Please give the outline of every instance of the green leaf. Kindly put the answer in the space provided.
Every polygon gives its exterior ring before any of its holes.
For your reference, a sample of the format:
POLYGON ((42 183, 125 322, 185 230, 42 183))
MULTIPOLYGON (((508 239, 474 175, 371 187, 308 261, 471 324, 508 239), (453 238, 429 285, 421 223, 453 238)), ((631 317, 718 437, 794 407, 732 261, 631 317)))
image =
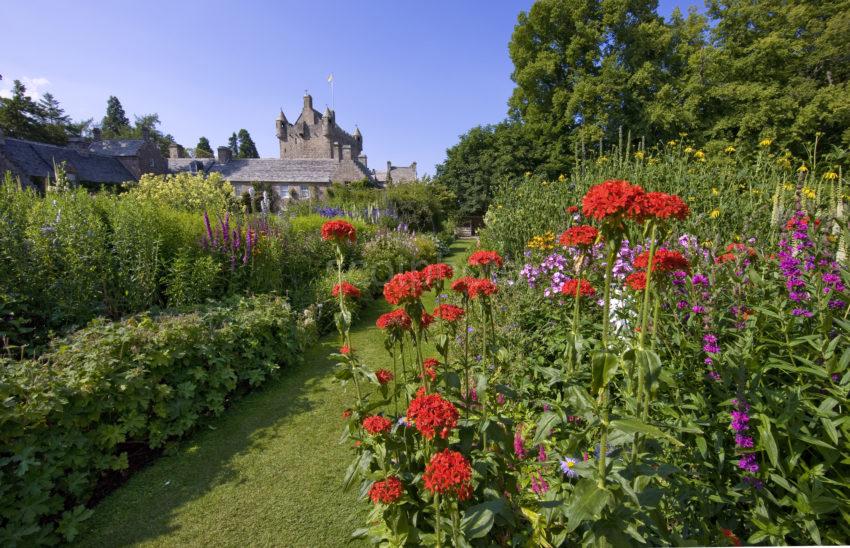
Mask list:
POLYGON ((591 519, 598 519, 609 501, 611 494, 607 489, 599 488, 595 480, 588 478, 584 478, 578 482, 571 496, 569 506, 565 509, 565 513, 568 518, 567 529, 570 533, 580 526, 582 522, 591 519))
POLYGON ((496 514, 504 508, 505 504, 501 499, 484 502, 469 508, 465 511, 461 523, 461 527, 465 536, 469 539, 482 538, 486 536, 493 526, 496 514))
POLYGON ((664 439, 678 446, 685 446, 679 440, 656 427, 652 425, 649 425, 635 419, 618 419, 610 422, 611 428, 626 433, 633 434, 639 432, 657 439, 664 439))
POLYGON ((538 421, 536 431, 531 443, 532 446, 536 446, 540 443, 547 437, 554 427, 561 423, 560 416, 552 412, 545 412, 538 421))
POLYGON ((779 460, 778 447, 772 434, 770 422, 766 416, 762 416, 761 419, 762 424, 759 428, 759 438, 767 453, 772 465, 777 468, 780 468, 781 464, 779 460))
POLYGON ((591 392, 593 396, 596 396, 602 388, 606 387, 615 374, 619 366, 619 360, 614 354, 603 352, 594 354, 592 358, 592 385, 591 392))

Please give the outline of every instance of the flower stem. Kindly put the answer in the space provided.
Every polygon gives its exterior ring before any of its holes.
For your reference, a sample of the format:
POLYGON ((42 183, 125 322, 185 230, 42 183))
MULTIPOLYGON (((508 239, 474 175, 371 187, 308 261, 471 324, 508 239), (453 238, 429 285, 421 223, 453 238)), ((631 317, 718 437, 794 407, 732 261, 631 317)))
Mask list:
POLYGON ((434 496, 435 518, 435 524, 436 544, 438 548, 442 547, 440 510, 439 493, 435 493, 434 496))

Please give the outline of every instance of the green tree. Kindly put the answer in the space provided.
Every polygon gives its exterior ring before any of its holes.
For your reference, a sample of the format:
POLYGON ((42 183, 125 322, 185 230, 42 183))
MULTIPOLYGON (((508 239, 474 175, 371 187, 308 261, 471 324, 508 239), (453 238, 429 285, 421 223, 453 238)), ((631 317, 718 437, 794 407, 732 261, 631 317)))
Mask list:
POLYGON ((259 155, 255 145, 249 133, 246 129, 240 129, 238 133, 239 144, 238 153, 238 158, 259 158, 259 155))
POLYGON ((194 150, 195 158, 213 158, 213 153, 209 141, 205 136, 201 136, 194 150))
POLYGON ((122 105, 118 98, 114 96, 110 96, 108 100, 106 114, 101 123, 101 127, 104 137, 111 138, 117 138, 122 136, 130 127, 130 122, 126 115, 122 105))
POLYGON ((239 157, 239 141, 236 132, 233 132, 228 141, 228 145, 231 150, 233 158, 239 157))
POLYGON ((64 143, 64 134, 58 137, 51 132, 47 131, 43 122, 44 116, 44 110, 32 98, 26 95, 26 86, 18 80, 13 80, 12 94, 11 98, 0 98, 0 127, 7 136, 22 139, 55 143, 60 144, 64 143))

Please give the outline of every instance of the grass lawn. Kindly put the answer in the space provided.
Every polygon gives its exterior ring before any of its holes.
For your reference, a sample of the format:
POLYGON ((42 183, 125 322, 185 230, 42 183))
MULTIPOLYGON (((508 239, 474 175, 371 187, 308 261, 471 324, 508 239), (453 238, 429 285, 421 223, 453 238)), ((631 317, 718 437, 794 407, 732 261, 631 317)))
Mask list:
MULTIPOLYGON (((357 502, 355 490, 344 494, 340 487, 343 474, 353 456, 347 446, 338 444, 342 427, 341 412, 353 402, 353 385, 344 389, 332 379, 333 362, 326 357, 339 346, 335 332, 307 352, 303 364, 284 373, 264 387, 238 401, 220 417, 182 443, 174 454, 165 456, 139 472, 97 506, 79 543, 86 546, 147 545, 190 545, 237 546, 274 545, 315 547, 343 545, 355 529, 363 525, 368 505, 357 502)), ((383 334, 373 326, 377 317, 391 308, 381 299, 367 309, 352 330, 352 344, 361 357, 375 369, 392 365, 383 347, 383 334)), ((455 242, 449 262, 457 263, 472 241, 455 242)))

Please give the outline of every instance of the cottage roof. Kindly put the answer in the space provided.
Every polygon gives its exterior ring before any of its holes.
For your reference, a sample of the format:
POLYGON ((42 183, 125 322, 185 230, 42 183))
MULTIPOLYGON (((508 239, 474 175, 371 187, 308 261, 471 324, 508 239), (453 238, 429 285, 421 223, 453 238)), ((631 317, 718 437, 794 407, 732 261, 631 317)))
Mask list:
POLYGON ((64 147, 18 139, 6 138, 0 148, 0 152, 24 174, 28 176, 43 177, 54 175, 54 165, 65 161, 70 172, 76 175, 77 180, 94 183, 119 183, 135 180, 133 176, 116 158, 95 154, 90 154, 68 147, 64 147))
POLYGON ((109 139, 109 140, 93 141, 89 147, 90 151, 97 154, 112 156, 136 156, 141 148, 147 141, 140 139, 109 139))

